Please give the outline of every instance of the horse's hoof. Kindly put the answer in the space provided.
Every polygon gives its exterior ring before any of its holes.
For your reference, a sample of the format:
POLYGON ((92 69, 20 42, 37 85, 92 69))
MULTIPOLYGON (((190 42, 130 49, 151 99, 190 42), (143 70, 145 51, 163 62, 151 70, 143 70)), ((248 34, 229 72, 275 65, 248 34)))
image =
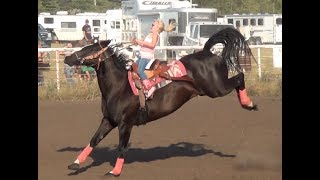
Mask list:
POLYGON ((258 111, 258 106, 255 104, 252 105, 254 106, 250 106, 242 105, 242 109, 243 108, 250 111, 258 111))
POLYGON ((73 170, 78 170, 80 167, 80 165, 76 163, 74 163, 70 165, 69 164, 68 169, 73 170))
POLYGON ((112 176, 117 177, 121 175, 119 174, 117 175, 112 173, 112 171, 109 172, 104 175, 107 176, 112 176))

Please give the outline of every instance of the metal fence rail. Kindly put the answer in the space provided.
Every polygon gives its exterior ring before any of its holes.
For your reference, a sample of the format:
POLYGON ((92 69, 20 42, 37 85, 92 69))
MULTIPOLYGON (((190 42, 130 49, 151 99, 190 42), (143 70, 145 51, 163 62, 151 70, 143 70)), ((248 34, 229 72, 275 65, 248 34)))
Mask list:
MULTIPOLYGON (((251 45, 250 47, 253 51, 257 51, 254 54, 256 60, 258 61, 256 65, 254 61, 252 67, 257 69, 258 77, 261 78, 263 72, 268 72, 273 73, 274 71, 281 72, 282 64, 282 45, 251 45), (262 55, 261 51, 264 49, 272 49, 272 55, 262 55), (272 63, 267 65, 261 63, 261 61, 266 59, 272 59, 272 63)), ((63 68, 63 60, 64 59, 60 58, 59 52, 68 51, 72 50, 77 51, 82 48, 38 48, 38 52, 48 52, 50 55, 49 63, 50 67, 41 68, 45 70, 45 74, 52 74, 49 76, 44 78, 50 79, 54 79, 56 82, 56 87, 59 92, 61 83, 61 76, 63 76, 63 71, 60 70, 63 68), (54 76, 51 75, 55 74, 54 76)), ((156 49, 163 50, 174 50, 178 51, 189 50, 201 50, 204 46, 163 46, 161 47, 156 47, 156 49)), ((214 46, 215 49, 223 48, 223 46, 214 46)), ((178 55, 176 58, 179 59, 178 55)))

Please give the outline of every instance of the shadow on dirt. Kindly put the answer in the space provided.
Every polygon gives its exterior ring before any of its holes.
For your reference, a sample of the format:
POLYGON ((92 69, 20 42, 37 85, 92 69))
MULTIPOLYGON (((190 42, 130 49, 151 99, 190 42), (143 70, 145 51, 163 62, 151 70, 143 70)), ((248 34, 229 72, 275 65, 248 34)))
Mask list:
MULTIPOLYGON (((149 162, 164 159, 168 159, 174 157, 194 157, 201 156, 207 154, 213 154, 220 157, 235 157, 235 155, 231 155, 209 149, 208 149, 202 144, 196 144, 185 142, 180 142, 178 143, 169 145, 168 147, 156 147, 147 149, 137 148, 129 148, 126 154, 125 159, 125 164, 129 164, 135 162, 149 162)), ((114 166, 118 153, 115 145, 114 148, 104 147, 100 148, 98 147, 94 148, 92 152, 89 156, 93 159, 92 163, 84 167, 82 167, 78 170, 69 174, 70 175, 76 175, 80 173, 84 172, 88 169, 95 166, 99 166, 106 162, 109 162, 111 166, 114 166)), ((67 147, 57 150, 59 152, 63 152, 67 151, 78 152, 80 153, 85 147, 67 147)))

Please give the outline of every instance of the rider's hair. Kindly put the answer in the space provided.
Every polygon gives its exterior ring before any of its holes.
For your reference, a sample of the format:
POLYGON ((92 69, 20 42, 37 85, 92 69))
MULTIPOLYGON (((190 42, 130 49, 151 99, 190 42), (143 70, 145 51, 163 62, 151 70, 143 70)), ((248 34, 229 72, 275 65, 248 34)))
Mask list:
POLYGON ((158 20, 155 20, 155 22, 158 22, 159 32, 160 33, 164 31, 169 32, 174 31, 172 30, 176 27, 176 23, 172 22, 171 22, 165 30, 165 27, 164 22, 160 19, 156 19, 158 20))

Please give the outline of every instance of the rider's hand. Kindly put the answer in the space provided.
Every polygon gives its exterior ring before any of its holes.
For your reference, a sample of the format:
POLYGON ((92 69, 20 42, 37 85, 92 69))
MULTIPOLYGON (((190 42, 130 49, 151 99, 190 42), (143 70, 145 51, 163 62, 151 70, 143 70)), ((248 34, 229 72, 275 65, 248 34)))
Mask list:
POLYGON ((137 39, 135 37, 133 40, 132 38, 132 43, 135 44, 137 44, 137 39))

